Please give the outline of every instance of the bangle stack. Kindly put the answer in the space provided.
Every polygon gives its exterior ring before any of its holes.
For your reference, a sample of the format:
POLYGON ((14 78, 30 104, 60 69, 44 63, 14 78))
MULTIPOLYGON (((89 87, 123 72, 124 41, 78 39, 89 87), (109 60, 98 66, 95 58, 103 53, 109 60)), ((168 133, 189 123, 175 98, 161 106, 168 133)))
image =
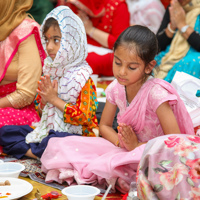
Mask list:
POLYGON ((167 27, 170 33, 174 34, 176 31, 172 30, 170 26, 170 24, 169 22, 167 27))
POLYGON ((96 28, 94 27, 93 27, 89 34, 90 37, 93 38, 93 34, 96 28))

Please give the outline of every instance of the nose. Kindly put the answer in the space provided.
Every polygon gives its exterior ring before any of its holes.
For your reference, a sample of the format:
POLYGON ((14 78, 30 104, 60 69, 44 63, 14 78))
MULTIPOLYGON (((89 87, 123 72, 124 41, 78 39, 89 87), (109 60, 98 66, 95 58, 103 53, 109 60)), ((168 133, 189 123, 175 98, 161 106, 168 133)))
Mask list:
POLYGON ((126 67, 124 66, 122 66, 119 71, 119 73, 121 76, 125 76, 126 74, 126 67))
POLYGON ((54 46, 54 43, 50 40, 48 44, 46 45, 47 51, 52 50, 53 50, 54 46))

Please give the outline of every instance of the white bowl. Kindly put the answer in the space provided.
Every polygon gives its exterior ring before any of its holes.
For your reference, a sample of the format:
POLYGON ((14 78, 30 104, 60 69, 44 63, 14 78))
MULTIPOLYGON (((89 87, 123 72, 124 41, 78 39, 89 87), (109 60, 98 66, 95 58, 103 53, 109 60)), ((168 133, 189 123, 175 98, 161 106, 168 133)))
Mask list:
POLYGON ((4 162, 4 161, 0 159, 0 164, 4 162))
POLYGON ((18 178, 21 171, 23 171, 25 168, 25 166, 19 163, 11 162, 3 162, 5 163, 0 163, 0 177, 9 177, 18 178))
POLYGON ((101 191, 97 188, 93 186, 85 185, 75 185, 73 186, 69 186, 63 189, 62 192, 63 194, 67 196, 68 200, 93 200, 97 194, 98 195, 100 192, 101 191))

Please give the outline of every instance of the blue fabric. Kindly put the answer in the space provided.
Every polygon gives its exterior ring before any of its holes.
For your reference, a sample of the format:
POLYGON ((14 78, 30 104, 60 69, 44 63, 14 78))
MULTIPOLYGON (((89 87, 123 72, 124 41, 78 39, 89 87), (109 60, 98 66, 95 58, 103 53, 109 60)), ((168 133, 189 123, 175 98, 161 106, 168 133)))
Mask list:
MULTIPOLYGON (((166 77, 163 79, 167 81, 167 82, 171 82, 174 76, 176 71, 184 72, 198 78, 200 78, 200 52, 198 52, 194 49, 191 46, 189 50, 186 55, 186 56, 176 63, 168 73, 166 77)), ((159 67, 160 64, 163 57, 169 52, 170 46, 170 44, 166 49, 166 50, 159 53, 155 58, 156 62, 157 60, 157 65, 155 66, 159 67)), ((200 16, 198 16, 195 25, 194 30, 199 33, 200 33, 200 16)))
POLYGON ((9 125, 1 128, 0 129, 0 145, 3 146, 3 152, 9 155, 12 155, 18 159, 22 158, 31 147, 31 149, 33 154, 37 156, 37 157, 41 157, 47 145, 50 138, 55 137, 77 136, 79 136, 80 135, 76 135, 65 132, 60 132, 52 130, 49 131, 49 135, 40 142, 42 143, 32 143, 28 144, 25 142, 25 138, 27 134, 34 130, 27 125, 20 126, 12 125, 14 126, 9 125))

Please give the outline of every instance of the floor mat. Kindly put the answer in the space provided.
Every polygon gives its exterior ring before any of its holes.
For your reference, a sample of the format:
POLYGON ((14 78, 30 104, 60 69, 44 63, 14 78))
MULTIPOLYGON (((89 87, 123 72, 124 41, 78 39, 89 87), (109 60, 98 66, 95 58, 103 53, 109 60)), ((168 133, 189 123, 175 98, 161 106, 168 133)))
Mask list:
MULTIPOLYGON (((48 183, 45 182, 45 172, 44 174, 41 170, 41 162, 38 160, 25 157, 19 160, 11 156, 1 155, 0 154, 0 159, 4 161, 5 162, 17 162, 22 164, 25 166, 25 170, 20 173, 20 176, 23 177, 27 178, 28 177, 32 180, 50 187, 55 188, 59 190, 61 190, 69 185, 66 183, 60 184, 56 182, 48 183)), ((112 200, 116 199, 114 200, 122 199, 122 197, 121 193, 110 193, 109 195, 108 193, 107 199, 112 200)), ((101 188, 98 188, 101 190, 101 194, 95 197, 95 200, 100 200, 105 192, 105 190, 101 188)))

